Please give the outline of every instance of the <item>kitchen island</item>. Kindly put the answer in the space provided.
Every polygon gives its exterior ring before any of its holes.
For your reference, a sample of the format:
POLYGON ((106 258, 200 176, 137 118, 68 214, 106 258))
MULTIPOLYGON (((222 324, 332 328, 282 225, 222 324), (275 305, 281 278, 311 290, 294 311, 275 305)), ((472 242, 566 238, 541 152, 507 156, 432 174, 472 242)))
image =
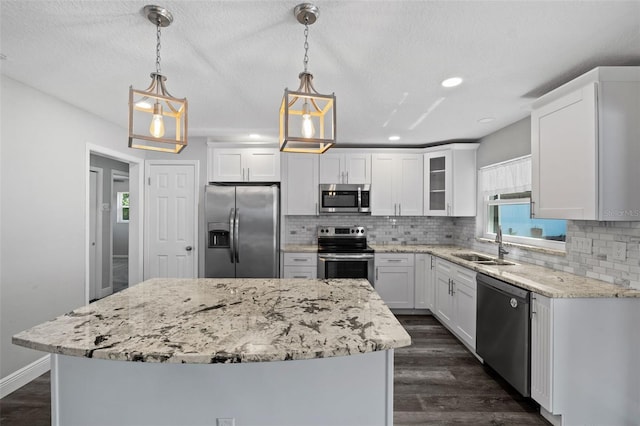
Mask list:
POLYGON ((152 279, 15 335, 13 343, 52 354, 52 424, 77 425, 215 425, 218 419, 235 419, 235 425, 379 425, 393 424, 393 349, 411 344, 409 336, 366 280, 236 279, 152 279))

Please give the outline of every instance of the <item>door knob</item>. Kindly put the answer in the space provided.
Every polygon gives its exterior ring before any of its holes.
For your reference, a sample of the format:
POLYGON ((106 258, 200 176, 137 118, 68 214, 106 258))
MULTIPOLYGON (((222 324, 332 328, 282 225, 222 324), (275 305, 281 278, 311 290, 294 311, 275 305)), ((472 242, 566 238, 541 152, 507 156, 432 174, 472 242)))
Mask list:
POLYGON ((184 249, 186 249, 186 251, 192 251, 192 246, 188 246, 184 249))

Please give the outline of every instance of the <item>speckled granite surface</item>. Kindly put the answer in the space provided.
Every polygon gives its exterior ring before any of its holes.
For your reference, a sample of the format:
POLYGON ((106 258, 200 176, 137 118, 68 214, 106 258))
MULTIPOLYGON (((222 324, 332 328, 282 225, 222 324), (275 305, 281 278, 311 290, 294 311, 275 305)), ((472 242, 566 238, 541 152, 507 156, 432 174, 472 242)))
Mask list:
POLYGON ((466 252, 481 253, 472 250, 454 246, 432 245, 371 245, 377 253, 424 253, 433 254, 444 259, 515 285, 538 293, 545 296, 555 298, 621 298, 625 297, 640 298, 640 290, 626 288, 601 281, 564 272, 554 270, 535 265, 518 262, 514 265, 499 266, 495 265, 483 265, 463 260, 455 256, 455 253, 466 252))
POLYGON ((227 363, 295 360, 349 355, 391 349, 410 345, 410 337, 366 280, 234 279, 152 279, 12 336, 14 344, 46 352, 91 358, 147 362, 190 363, 227 363))

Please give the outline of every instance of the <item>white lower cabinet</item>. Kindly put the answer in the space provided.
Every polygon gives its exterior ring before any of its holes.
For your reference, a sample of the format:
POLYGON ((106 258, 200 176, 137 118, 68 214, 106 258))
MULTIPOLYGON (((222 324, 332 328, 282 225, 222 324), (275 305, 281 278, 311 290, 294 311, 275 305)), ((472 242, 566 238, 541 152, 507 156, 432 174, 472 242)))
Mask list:
POLYGON ((535 293, 531 293, 531 300, 531 397, 549 412, 553 412, 552 397, 552 381, 553 373, 552 369, 553 365, 552 361, 553 345, 552 312, 552 305, 553 299, 535 293))
POLYGON ((469 347, 475 351, 476 341, 476 326, 477 296, 476 275, 475 271, 457 265, 437 257, 435 273, 435 309, 431 311, 459 338, 469 347))
POLYGON ((415 256, 415 281, 414 304, 414 309, 430 309, 433 313, 435 294, 435 256, 430 254, 416 253, 415 256))
POLYGON ((284 256, 283 267, 284 265, 282 276, 284 278, 306 278, 313 279, 317 278, 317 253, 285 253, 284 256))
POLYGON ((390 309, 414 309, 414 294, 415 290, 414 283, 415 276, 414 267, 414 253, 375 253, 375 288, 377 292, 390 309))
POLYGON ((532 292, 531 313, 531 397, 546 411, 545 415, 555 415, 560 425, 637 425, 640 417, 640 365, 635 354, 640 353, 640 334, 636 326, 640 321, 640 298, 550 298, 532 292))

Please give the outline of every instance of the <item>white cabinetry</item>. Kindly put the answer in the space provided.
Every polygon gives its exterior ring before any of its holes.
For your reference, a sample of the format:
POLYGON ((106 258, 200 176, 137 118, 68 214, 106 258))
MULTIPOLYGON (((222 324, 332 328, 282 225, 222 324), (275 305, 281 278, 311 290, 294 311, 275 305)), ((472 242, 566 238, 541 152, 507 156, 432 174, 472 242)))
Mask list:
POLYGON ((421 216, 423 211, 423 154, 398 154, 394 153, 386 154, 372 154, 371 206, 373 215, 394 216, 421 216))
POLYGON ((553 412, 552 397, 552 384, 553 370, 552 356, 553 352, 552 305, 553 299, 533 293, 531 293, 531 300, 531 397, 549 412, 553 412))
POLYGON ((436 261, 435 284, 435 309, 434 313, 447 327, 472 349, 475 350, 476 334, 476 308, 477 290, 475 272, 437 257, 436 261))
POLYGON ((424 154, 424 187, 425 191, 424 198, 424 214, 428 216, 476 216, 476 151, 479 144, 453 144, 446 149, 430 152, 424 154))
POLYGON ((415 280, 414 307, 417 309, 430 309, 432 313, 434 309, 435 289, 435 256, 430 254, 416 253, 415 256, 415 280))
POLYGON ((536 101, 531 115, 532 187, 532 212, 535 217, 586 220, 623 221, 640 220, 640 194, 637 190, 637 184, 640 180, 640 145, 638 141, 640 135, 640 67, 603 67, 597 68, 547 94, 536 101))
POLYGON ((410 253, 375 253, 375 288, 377 292, 390 309, 414 309, 414 254, 410 253))
POLYGON ((276 148, 215 148, 210 145, 208 147, 208 173, 207 177, 209 182, 280 182, 280 151, 276 148))
POLYGON ((531 339, 531 396, 547 411, 555 415, 561 415, 562 425, 610 425, 637 424, 640 414, 640 365, 634 355, 640 348, 640 335, 636 326, 640 321, 640 298, 549 298, 532 292, 531 339))
POLYGON ((317 277, 317 253, 284 253, 284 259, 283 278, 306 278, 313 279, 317 277))
POLYGON ((284 153, 282 156, 284 178, 282 183, 283 203, 282 209, 285 215, 318 215, 318 156, 316 155, 293 153, 284 153))
POLYGON ((319 183, 324 184, 334 184, 338 183, 347 184, 371 184, 371 155, 366 153, 337 153, 331 152, 320 155, 320 172, 319 183))

